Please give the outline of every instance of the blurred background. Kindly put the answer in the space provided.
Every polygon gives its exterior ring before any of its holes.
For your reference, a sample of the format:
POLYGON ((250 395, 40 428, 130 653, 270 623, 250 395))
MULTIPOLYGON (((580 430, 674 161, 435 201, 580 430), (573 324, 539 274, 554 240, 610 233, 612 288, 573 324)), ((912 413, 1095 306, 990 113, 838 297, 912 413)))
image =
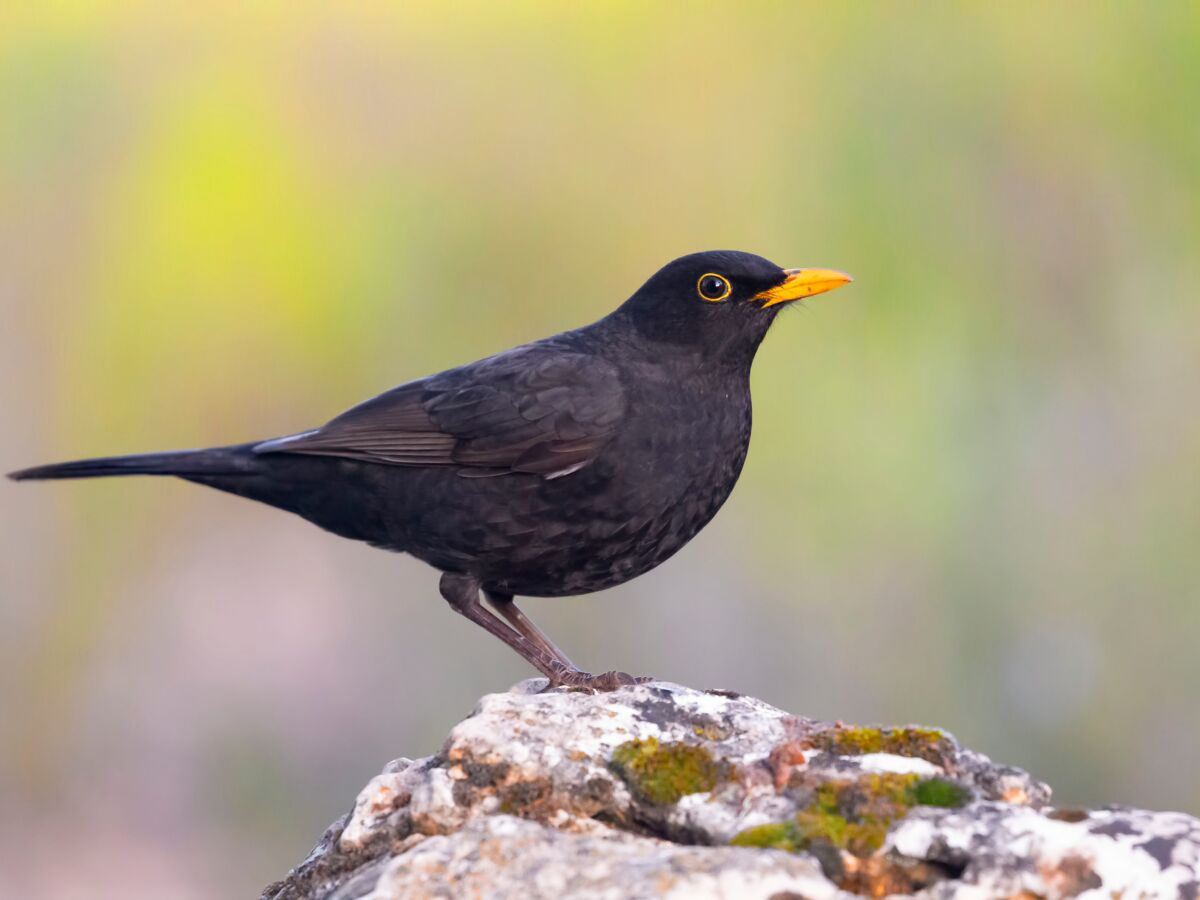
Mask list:
MULTIPOLYGON (((1062 804, 1128 803, 1200 813, 1200 476, 1200 8, 1195 5, 923 7, 895 4, 437 4, 428 6, 67 2, 7 6, 0 18, 0 470, 71 457, 229 443, 304 429, 391 385, 599 318, 675 255, 725 246, 854 273, 856 285, 782 317, 754 370, 756 433, 741 485, 716 521, 670 563, 617 591, 525 606, 582 664, 749 692, 805 716, 945 726, 967 744, 1050 780, 1062 804)), ((390 757, 429 755, 478 697, 532 674, 512 652, 445 608, 430 568, 322 533, 300 519, 179 482, 142 480, 0 486, 0 895, 62 898, 251 896, 297 861, 390 757)))

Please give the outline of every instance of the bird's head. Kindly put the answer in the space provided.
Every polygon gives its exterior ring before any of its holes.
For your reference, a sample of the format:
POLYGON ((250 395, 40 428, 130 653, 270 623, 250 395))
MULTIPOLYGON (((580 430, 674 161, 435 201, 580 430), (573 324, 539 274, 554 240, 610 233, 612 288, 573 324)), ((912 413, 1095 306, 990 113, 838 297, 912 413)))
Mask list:
POLYGON ((669 345, 696 352, 707 358, 721 357, 748 363, 781 308, 788 303, 832 290, 852 281, 850 276, 838 271, 812 268, 785 269, 762 257, 740 251, 709 251, 682 256, 658 270, 617 312, 631 320, 641 336, 654 344, 669 345))

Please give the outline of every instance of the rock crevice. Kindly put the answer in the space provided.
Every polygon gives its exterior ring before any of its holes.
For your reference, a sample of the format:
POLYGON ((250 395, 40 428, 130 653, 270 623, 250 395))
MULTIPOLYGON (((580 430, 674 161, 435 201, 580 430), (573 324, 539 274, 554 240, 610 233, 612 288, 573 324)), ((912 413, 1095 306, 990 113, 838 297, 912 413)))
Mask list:
POLYGON ((1020 770, 995 764, 937 729, 851 727, 793 716, 753 698, 662 683, 630 686, 606 695, 546 689, 544 679, 534 679, 483 699, 472 715, 453 729, 440 753, 424 759, 395 759, 361 791, 352 811, 329 828, 305 861, 263 893, 264 900, 395 900, 430 897, 593 898, 691 897, 834 898, 900 895, 935 898, 1040 897, 1137 897, 1194 900, 1200 893, 1200 821, 1187 815, 1113 807, 1090 811, 1053 808, 1048 787, 1020 770))

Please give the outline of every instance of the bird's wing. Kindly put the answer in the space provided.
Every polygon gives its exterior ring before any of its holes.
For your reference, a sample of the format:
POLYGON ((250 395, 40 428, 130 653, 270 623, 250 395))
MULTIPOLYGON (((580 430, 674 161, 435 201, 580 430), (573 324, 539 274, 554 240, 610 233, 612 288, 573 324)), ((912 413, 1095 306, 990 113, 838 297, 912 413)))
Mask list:
POLYGON ((531 345, 392 389, 345 412, 317 430, 258 444, 257 453, 284 452, 336 456, 402 466, 458 466, 465 476, 499 475, 514 472, 538 474, 548 479, 563 476, 586 466, 612 437, 627 407, 618 372, 612 364, 593 356, 531 345))

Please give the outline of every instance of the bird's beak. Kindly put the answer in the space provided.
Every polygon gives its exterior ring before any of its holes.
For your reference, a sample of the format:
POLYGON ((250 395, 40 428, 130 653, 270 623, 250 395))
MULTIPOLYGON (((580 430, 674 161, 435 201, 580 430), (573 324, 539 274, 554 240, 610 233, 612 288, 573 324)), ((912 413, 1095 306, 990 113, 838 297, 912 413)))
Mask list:
POLYGON ((814 268, 785 269, 786 278, 781 284, 755 295, 752 299, 766 301, 763 305, 763 309, 779 304, 817 295, 837 288, 853 281, 852 277, 840 271, 814 268))

